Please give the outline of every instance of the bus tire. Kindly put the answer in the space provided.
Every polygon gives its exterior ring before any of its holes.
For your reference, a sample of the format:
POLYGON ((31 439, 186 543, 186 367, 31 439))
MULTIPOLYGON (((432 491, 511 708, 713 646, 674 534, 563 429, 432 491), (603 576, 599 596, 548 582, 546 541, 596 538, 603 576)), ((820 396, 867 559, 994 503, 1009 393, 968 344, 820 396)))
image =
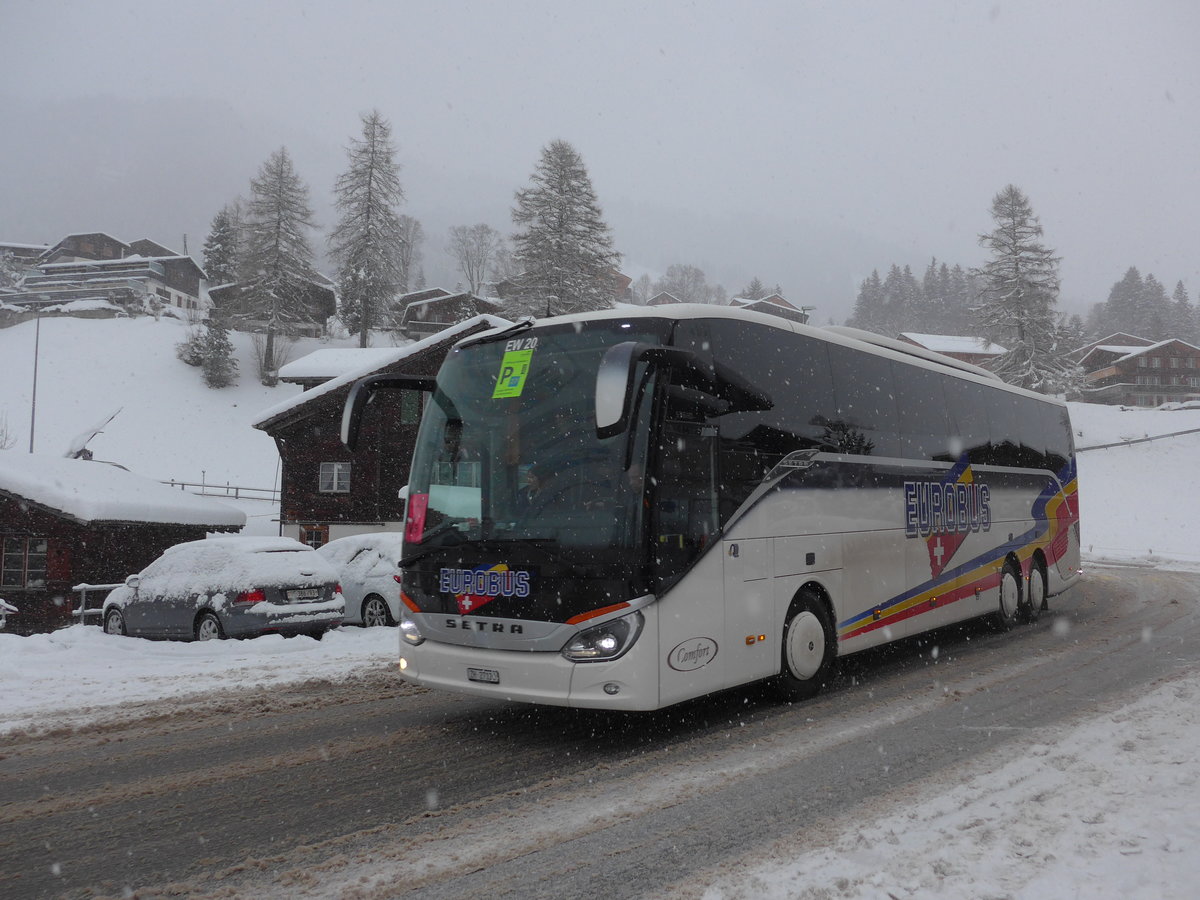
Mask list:
POLYGON ((1019 570, 1010 559, 1004 565, 1001 575, 998 596, 998 606, 993 616, 993 621, 997 629, 1001 631, 1008 631, 1012 629, 1019 619, 1022 608, 1021 578, 1019 570))
POLYGON ((792 610, 783 632, 781 659, 781 672, 778 683, 784 698, 790 700, 803 700, 814 696, 829 679, 836 654, 836 638, 826 604, 813 591, 803 590, 792 604, 792 610))
POLYGON ((1046 601, 1046 581, 1044 572, 1039 561, 1035 558, 1031 563, 1029 577, 1027 581, 1025 594, 1024 617, 1031 624, 1037 622, 1046 601))

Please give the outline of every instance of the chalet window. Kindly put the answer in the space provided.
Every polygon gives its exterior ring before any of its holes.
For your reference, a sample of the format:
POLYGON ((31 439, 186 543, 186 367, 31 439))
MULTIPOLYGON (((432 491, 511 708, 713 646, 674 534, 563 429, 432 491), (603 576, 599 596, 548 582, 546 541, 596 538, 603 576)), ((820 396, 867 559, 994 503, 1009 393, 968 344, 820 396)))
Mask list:
POLYGON ((1138 368, 1144 368, 1148 366, 1147 358, 1143 357, 1138 359, 1138 368))
POLYGON ((1162 367, 1162 358, 1156 357, 1151 359, 1151 367, 1156 369, 1162 367))
POLYGON ((350 489, 350 482, 351 462, 322 462, 320 466, 319 485, 319 491, 323 493, 348 493, 350 489))
POLYGON ((1179 368, 1179 358, 1171 357, 1173 358, 1169 358, 1169 368, 1179 368))
POLYGON ((315 548, 322 546, 329 541, 329 525, 300 525, 300 542, 315 548))
POLYGON ((410 425, 420 424, 422 401, 425 395, 420 392, 408 390, 403 390, 401 394, 401 424, 410 425))
POLYGON ((0 587, 34 589, 45 587, 47 542, 44 537, 4 536, 0 558, 0 587))
POLYGON ((1195 368, 1196 361, 1194 357, 1185 358, 1185 368, 1195 368))

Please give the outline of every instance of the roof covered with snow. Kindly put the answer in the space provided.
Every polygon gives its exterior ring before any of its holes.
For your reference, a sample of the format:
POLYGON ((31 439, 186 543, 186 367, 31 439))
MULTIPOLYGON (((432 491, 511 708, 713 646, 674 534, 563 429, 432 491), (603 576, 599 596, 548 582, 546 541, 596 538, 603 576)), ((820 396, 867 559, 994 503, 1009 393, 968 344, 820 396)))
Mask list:
POLYGON ((402 347, 390 348, 388 353, 382 353, 324 383, 264 410, 252 423, 254 427, 261 429, 269 422, 299 406, 309 403, 318 398, 350 385, 359 379, 429 349, 437 344, 464 334, 477 326, 483 325, 489 328, 500 328, 513 324, 507 320, 497 316, 482 314, 453 325, 417 342, 402 347))
POLYGON ((395 358, 398 347, 374 347, 370 348, 355 348, 319 349, 281 367, 279 373, 280 379, 285 381, 334 378, 359 369, 368 364, 376 366, 386 364, 395 358))
POLYGON ((243 512, 224 504, 175 489, 107 463, 28 454, 10 450, 0 452, 0 492, 34 503, 84 523, 98 522, 154 523, 196 525, 218 528, 242 528, 247 519, 243 512))
POLYGON ((1007 352, 1006 348, 982 338, 967 336, 946 335, 903 332, 901 336, 927 349, 941 353, 958 353, 1000 355, 1007 352))

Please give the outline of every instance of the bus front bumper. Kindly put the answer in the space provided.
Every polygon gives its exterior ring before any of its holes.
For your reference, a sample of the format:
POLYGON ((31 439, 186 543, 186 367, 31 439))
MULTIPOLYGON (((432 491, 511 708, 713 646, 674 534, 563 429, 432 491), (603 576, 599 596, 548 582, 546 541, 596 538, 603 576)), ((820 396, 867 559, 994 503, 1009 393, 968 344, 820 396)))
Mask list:
POLYGON ((643 632, 635 644, 622 657, 610 662, 571 662, 559 653, 492 650, 460 646, 428 640, 415 647, 402 643, 398 671, 405 680, 428 687, 502 700, 571 707, 623 710, 651 710, 659 707, 657 660, 655 650, 658 640, 643 632))

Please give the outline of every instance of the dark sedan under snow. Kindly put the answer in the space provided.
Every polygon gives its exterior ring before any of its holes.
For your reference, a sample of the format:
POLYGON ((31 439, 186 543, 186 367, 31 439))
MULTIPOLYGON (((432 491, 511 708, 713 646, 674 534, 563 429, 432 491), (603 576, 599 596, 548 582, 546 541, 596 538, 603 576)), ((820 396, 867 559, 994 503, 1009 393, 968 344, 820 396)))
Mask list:
POLYGON ((111 591, 103 606, 103 626, 106 633, 152 637, 205 640, 227 637, 248 637, 265 633, 306 634, 318 636, 341 623, 346 610, 336 572, 324 558, 308 546, 288 538, 231 536, 183 543, 168 549, 142 572, 128 577, 126 584, 111 591))

